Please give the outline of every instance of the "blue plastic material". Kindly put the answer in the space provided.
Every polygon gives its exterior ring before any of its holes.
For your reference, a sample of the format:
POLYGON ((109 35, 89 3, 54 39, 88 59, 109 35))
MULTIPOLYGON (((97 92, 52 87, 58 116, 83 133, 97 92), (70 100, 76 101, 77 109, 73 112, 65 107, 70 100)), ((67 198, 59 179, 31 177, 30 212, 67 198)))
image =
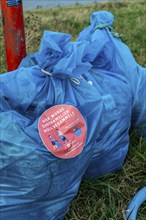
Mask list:
POLYGON ((92 63, 93 67, 97 69, 105 69, 121 75, 126 77, 130 84, 133 96, 132 114, 132 118, 131 123, 132 127, 141 128, 141 132, 146 139, 146 68, 142 67, 138 64, 136 62, 129 48, 121 41, 112 35, 110 29, 106 28, 101 29, 101 30, 97 28, 98 25, 107 24, 109 25, 109 27, 113 25, 114 19, 113 15, 111 13, 104 11, 100 12, 95 12, 91 15, 90 22, 91 20, 91 25, 81 32, 78 38, 78 41, 82 41, 85 40, 89 42, 97 42, 97 46, 95 49, 100 49, 99 53, 97 53, 96 59, 92 63))
MULTIPOLYGON (((71 43, 69 34, 45 31, 41 43, 40 50, 36 53, 30 55, 23 60, 18 69, 12 72, 1 75, 1 101, 0 106, 1 112, 0 116, 1 144, 1 161, 0 165, 1 173, 1 215, 2 219, 29 220, 45 219, 54 220, 62 220, 68 209, 69 203, 76 195, 83 176, 86 178, 92 178, 100 176, 110 172, 116 172, 123 164, 128 151, 129 139, 129 131, 131 124, 138 127, 144 124, 146 117, 146 107, 145 102, 146 86, 146 69, 139 66, 134 60, 130 51, 127 46, 120 41, 114 38, 109 29, 106 27, 100 30, 95 28, 97 25, 107 23, 111 26, 114 20, 113 16, 109 12, 95 12, 91 17, 91 25, 81 33, 77 41, 71 43), (87 134, 85 146, 81 154, 71 159, 61 159, 54 156, 43 144, 38 131, 38 121, 43 112, 51 107, 60 104, 66 104, 76 106, 84 118, 87 128, 87 134)), ((77 136, 80 132, 75 131, 77 136)))
POLYGON ((136 220, 137 212, 139 208, 142 204, 145 200, 146 202, 146 186, 144 187, 139 191, 136 194, 133 198, 128 207, 126 211, 126 220, 136 220))

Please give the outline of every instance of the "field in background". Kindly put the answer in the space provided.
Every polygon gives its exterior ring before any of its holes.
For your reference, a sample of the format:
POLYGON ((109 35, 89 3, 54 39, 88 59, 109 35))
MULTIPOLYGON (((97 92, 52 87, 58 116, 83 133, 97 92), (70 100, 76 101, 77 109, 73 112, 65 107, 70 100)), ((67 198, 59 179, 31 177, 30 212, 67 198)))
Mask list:
MULTIPOLYGON (((112 12, 115 17, 115 23, 114 25, 115 31, 123 35, 124 41, 131 49, 138 63, 146 67, 146 1, 136 1, 132 1, 123 3, 115 3, 95 4, 84 6, 79 5, 68 7, 59 7, 51 9, 38 9, 30 11, 25 11, 24 15, 25 17, 25 24, 27 47, 27 53, 36 52, 39 48, 40 41, 44 30, 48 30, 59 31, 69 33, 73 36, 72 40, 75 40, 79 32, 89 24, 89 16, 93 11, 104 10, 112 12)), ((134 131, 131 131, 130 138, 131 139, 129 152, 124 165, 120 171, 116 174, 112 174, 89 182, 85 181, 81 184, 80 191, 72 203, 68 214, 65 220, 123 220, 125 211, 129 202, 137 190, 139 190, 142 186, 146 185, 146 152, 144 152, 146 144, 142 138, 137 137, 134 131)), ((6 71, 2 33, 2 29, 0 26, 0 73, 6 72, 6 71)), ((146 220, 146 202, 140 209, 138 215, 137 220, 146 220)))

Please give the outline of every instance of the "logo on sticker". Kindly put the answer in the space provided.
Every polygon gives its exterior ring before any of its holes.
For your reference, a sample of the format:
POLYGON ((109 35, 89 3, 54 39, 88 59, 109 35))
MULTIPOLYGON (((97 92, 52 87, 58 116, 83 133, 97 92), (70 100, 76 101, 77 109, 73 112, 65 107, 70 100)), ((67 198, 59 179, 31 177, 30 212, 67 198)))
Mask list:
POLYGON ((75 157, 81 153, 83 149, 86 139, 86 124, 83 117, 77 108, 74 107, 74 106, 62 104, 63 105, 57 105, 45 111, 42 115, 39 120, 38 129, 39 129, 39 133, 44 144, 49 151, 54 155, 60 158, 71 158, 75 157))

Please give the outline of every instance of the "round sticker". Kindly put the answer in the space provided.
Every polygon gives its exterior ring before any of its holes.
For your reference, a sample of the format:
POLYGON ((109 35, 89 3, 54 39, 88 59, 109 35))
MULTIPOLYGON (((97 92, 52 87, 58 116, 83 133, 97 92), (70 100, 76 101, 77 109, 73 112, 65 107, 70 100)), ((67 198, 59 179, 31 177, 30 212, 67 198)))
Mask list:
POLYGON ((49 151, 54 155, 60 158, 72 158, 78 155, 82 152, 86 139, 86 124, 83 117, 79 111, 78 109, 73 106, 64 104, 60 105, 57 105, 53 107, 50 108, 43 113, 39 120, 38 129, 39 127, 39 133, 44 144, 49 151))

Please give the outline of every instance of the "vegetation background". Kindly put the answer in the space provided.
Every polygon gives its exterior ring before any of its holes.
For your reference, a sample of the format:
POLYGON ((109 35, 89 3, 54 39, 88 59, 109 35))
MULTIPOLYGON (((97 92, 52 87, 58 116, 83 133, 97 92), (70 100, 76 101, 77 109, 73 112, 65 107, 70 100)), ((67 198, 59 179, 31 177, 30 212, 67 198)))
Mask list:
MULTIPOLYGON (((49 30, 69 33, 73 36, 72 40, 75 40, 79 32, 89 24, 89 16, 93 11, 106 10, 112 12, 115 17, 115 23, 114 25, 115 31, 123 35, 124 42, 129 46, 135 58, 139 64, 146 67, 146 0, 133 0, 127 1, 111 3, 96 3, 89 5, 79 5, 67 7, 62 7, 42 9, 37 9, 28 11, 24 11, 27 48, 27 54, 38 51, 42 35, 44 30, 49 30)), ((121 220, 125 219, 125 211, 131 199, 138 190, 146 184, 146 143, 142 137, 137 137, 135 131, 131 130, 130 135, 130 145, 128 154, 125 163, 119 172, 115 174, 109 174, 96 180, 86 181, 84 180, 76 197, 72 203, 69 212, 66 217, 66 220, 121 220)), ((6 67, 4 49, 2 23, 0 29, 0 73, 6 72, 6 67)), ((137 220, 146 220, 146 201, 139 210, 137 220)))

